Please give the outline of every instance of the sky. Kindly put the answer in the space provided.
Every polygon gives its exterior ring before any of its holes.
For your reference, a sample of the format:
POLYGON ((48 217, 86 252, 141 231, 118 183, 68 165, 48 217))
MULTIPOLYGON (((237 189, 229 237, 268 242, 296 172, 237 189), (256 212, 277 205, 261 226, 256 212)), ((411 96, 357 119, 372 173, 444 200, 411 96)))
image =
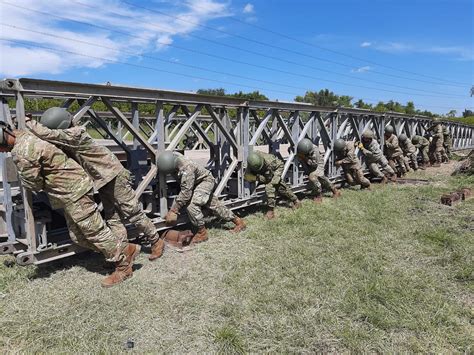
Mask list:
POLYGON ((470 97, 470 90, 474 82, 474 12, 472 0, 256 0, 247 1, 229 0, 101 0, 0 0, 0 77, 16 78, 25 77, 88 83, 105 83, 191 92, 205 88, 225 88, 228 93, 258 90, 271 99, 290 101, 309 90, 329 89, 340 95, 346 95, 372 103, 393 100, 404 103, 412 100, 417 108, 444 114, 454 108, 459 114, 466 108, 474 109, 474 97, 470 97))

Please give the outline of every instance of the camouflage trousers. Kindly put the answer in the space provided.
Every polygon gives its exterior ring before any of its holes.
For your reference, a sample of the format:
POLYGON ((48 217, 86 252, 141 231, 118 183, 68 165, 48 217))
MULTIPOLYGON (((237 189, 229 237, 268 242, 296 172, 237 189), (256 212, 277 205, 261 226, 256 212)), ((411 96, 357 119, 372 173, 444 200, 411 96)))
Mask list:
POLYGON ((411 166, 414 170, 417 170, 418 168, 417 156, 416 152, 414 153, 408 153, 404 158, 405 167, 407 171, 409 171, 411 166))
POLYGON ((435 163, 442 163, 443 153, 444 150, 442 142, 438 140, 431 142, 429 149, 430 160, 435 163))
POLYGON ((401 175, 405 174, 407 171, 405 164, 405 161, 403 155, 397 155, 399 156, 395 156, 388 158, 388 160, 389 164, 392 169, 397 172, 401 175))
POLYGON ((309 180, 309 184, 312 191, 317 195, 321 195, 322 191, 323 186, 326 189, 330 190, 334 190, 334 187, 329 178, 324 175, 324 167, 322 164, 318 165, 316 169, 311 170, 308 176, 309 180))
POLYGON ((357 185, 361 185, 361 188, 366 188, 370 187, 371 184, 369 180, 365 177, 363 172, 361 168, 345 168, 343 165, 343 170, 345 179, 348 184, 352 186, 357 185))
POLYGON ((424 164, 428 164, 430 162, 429 153, 429 147, 428 145, 426 146, 421 146, 419 149, 420 152, 422 157, 422 160, 424 164))
POLYGON ((64 207, 64 213, 69 230, 69 233, 72 241, 81 246, 102 253, 108 262, 119 262, 124 259, 123 250, 127 245, 126 236, 118 236, 112 233, 111 229, 107 225, 102 218, 99 212, 98 207, 93 198, 92 190, 74 203, 64 207))
POLYGON ((116 236, 127 236, 127 232, 124 223, 127 219, 131 223, 135 225, 139 233, 143 233, 149 242, 154 243, 159 237, 156 227, 150 219, 145 215, 133 189, 130 182, 129 172, 124 170, 111 181, 103 187, 99 189, 99 195, 104 207, 104 214, 107 224, 116 236))
POLYGON ((212 212, 217 217, 225 221, 232 221, 236 216, 226 207, 223 204, 213 193, 215 186, 215 182, 210 180, 205 180, 195 187, 191 200, 187 207, 187 212, 191 222, 195 226, 200 227, 205 225, 202 209, 205 208, 212 212))
POLYGON ((385 176, 381 171, 379 167, 379 165, 384 170, 386 174, 393 175, 396 173, 388 163, 388 161, 385 156, 382 156, 379 160, 370 162, 367 163, 368 168, 372 175, 379 178, 383 178, 385 176))
POLYGON ((444 146, 443 144, 445 152, 448 158, 451 158, 452 154, 452 142, 450 141, 446 141, 445 139, 444 146))
POLYGON ((265 186, 265 190, 267 198, 267 206, 271 208, 276 208, 276 195, 277 193, 281 196, 288 200, 293 202, 297 201, 297 197, 287 184, 280 178, 277 184, 267 183, 265 186))

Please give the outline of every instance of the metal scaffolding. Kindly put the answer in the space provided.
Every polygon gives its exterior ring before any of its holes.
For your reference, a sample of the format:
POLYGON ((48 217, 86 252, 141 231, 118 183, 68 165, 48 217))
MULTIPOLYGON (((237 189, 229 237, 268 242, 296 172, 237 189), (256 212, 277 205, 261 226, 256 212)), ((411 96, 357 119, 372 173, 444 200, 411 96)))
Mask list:
MULTIPOLYGON (((108 146, 131 172, 135 189, 146 212, 160 230, 165 229, 163 218, 178 191, 177 182, 158 174, 156 158, 164 150, 182 150, 186 156, 206 166, 213 174, 217 182, 215 193, 233 210, 261 203, 264 197, 263 191, 244 179, 247 155, 254 149, 271 152, 285 160, 284 178, 296 192, 306 191, 306 180, 295 156, 297 143, 304 137, 311 139, 323 151, 327 175, 333 180, 340 180, 340 170, 334 166, 333 142, 338 138, 359 140, 363 130, 372 128, 382 146, 385 126, 391 124, 398 135, 404 132, 408 137, 425 134, 432 120, 423 116, 413 116, 392 112, 374 112, 362 109, 321 107, 303 103, 264 101, 249 101, 235 98, 210 96, 181 92, 118 86, 85 84, 31 79, 7 79, 0 82, 0 97, 1 101, 0 120, 11 123, 11 116, 15 113, 20 130, 25 128, 25 98, 60 99, 64 108, 74 109, 74 122, 86 126, 103 137, 97 142, 108 146)), ((0 167, 2 176, 0 214, 0 254, 14 254, 19 264, 39 264, 72 255, 84 250, 70 241, 61 212, 52 210, 44 193, 32 194, 21 187, 9 154, 0 154, 0 167)), ((453 135, 453 150, 474 149, 474 127, 454 122, 442 122, 453 135)), ((185 215, 179 223, 187 223, 185 215)), ((129 232, 133 237, 134 231, 130 225, 129 232)), ((38 116, 42 112, 32 112, 38 116)))

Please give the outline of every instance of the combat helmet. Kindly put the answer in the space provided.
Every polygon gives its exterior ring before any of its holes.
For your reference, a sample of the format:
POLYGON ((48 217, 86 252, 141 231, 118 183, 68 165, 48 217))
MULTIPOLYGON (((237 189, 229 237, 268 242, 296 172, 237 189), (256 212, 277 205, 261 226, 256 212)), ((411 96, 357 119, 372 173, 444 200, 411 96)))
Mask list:
POLYGON ((412 143, 414 144, 418 144, 420 142, 421 138, 420 136, 416 135, 412 138, 412 143))
POLYGON ((334 141, 334 150, 337 151, 342 151, 344 150, 346 146, 346 142, 342 139, 339 138, 334 141))
POLYGON ((310 139, 304 138, 298 143, 297 148, 297 153, 305 155, 310 153, 313 148, 313 144, 310 139))
POLYGON ((248 157, 247 160, 247 164, 249 169, 253 172, 259 172, 263 168, 264 162, 263 158, 257 153, 255 152, 251 152, 248 157))
POLYGON ((177 156, 170 151, 165 151, 159 155, 157 159, 157 163, 158 171, 167 174, 172 172, 176 169, 177 165, 177 156))
POLYGON ((400 134, 398 138, 399 140, 399 141, 403 142, 407 141, 408 138, 406 134, 402 133, 403 134, 400 134))
POLYGON ((362 133, 361 137, 364 141, 364 139, 370 140, 368 139, 372 139, 374 138, 374 134, 372 130, 368 129, 366 130, 362 133))
POLYGON ((389 125, 388 124, 385 128, 384 132, 386 133, 384 134, 390 135, 394 133, 394 129, 393 126, 389 125))
POLYGON ((51 129, 66 129, 70 127, 72 122, 72 116, 66 109, 58 107, 52 107, 44 112, 40 119, 40 123, 45 126, 51 129))

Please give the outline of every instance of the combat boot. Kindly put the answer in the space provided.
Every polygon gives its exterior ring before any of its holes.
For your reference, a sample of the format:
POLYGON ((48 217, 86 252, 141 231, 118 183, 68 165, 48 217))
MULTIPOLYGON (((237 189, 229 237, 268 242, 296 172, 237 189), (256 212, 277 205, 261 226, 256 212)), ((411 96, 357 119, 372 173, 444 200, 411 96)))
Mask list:
POLYGON ((317 193, 313 199, 314 202, 318 204, 321 203, 322 203, 322 195, 321 193, 317 193))
POLYGON ((245 224, 244 220, 238 217, 235 217, 232 221, 235 225, 235 227, 230 232, 237 233, 244 230, 246 228, 246 224, 245 224))
POLYGON ((396 174, 392 174, 389 178, 391 182, 396 182, 397 180, 397 176, 396 174))
POLYGON ((296 200, 295 202, 294 200, 292 207, 294 210, 298 209, 302 207, 302 202, 300 200, 296 200))
POLYGON ((341 197, 341 193, 338 189, 334 187, 333 189, 332 187, 333 198, 336 198, 341 197))
POLYGON ((163 255, 165 244, 163 239, 161 238, 160 238, 153 243, 152 242, 151 249, 151 253, 149 256, 149 260, 151 261, 155 260, 159 258, 163 255))
POLYGON ((139 253, 140 253, 141 247, 140 245, 130 243, 123 249, 124 259, 116 264, 115 271, 110 275, 103 279, 101 283, 102 287, 111 287, 122 282, 127 279, 131 277, 133 273, 133 268, 132 270, 134 260, 139 253))
POLYGON ((388 181, 387 175, 386 177, 385 174, 380 182, 382 185, 385 185, 388 181))
POLYGON ((208 240, 208 234, 207 230, 205 226, 200 226, 197 232, 194 236, 192 240, 193 243, 199 243, 204 242, 208 240))
POLYGON ((274 219, 275 217, 274 209, 272 208, 268 210, 265 215, 265 218, 269 220, 274 219))

